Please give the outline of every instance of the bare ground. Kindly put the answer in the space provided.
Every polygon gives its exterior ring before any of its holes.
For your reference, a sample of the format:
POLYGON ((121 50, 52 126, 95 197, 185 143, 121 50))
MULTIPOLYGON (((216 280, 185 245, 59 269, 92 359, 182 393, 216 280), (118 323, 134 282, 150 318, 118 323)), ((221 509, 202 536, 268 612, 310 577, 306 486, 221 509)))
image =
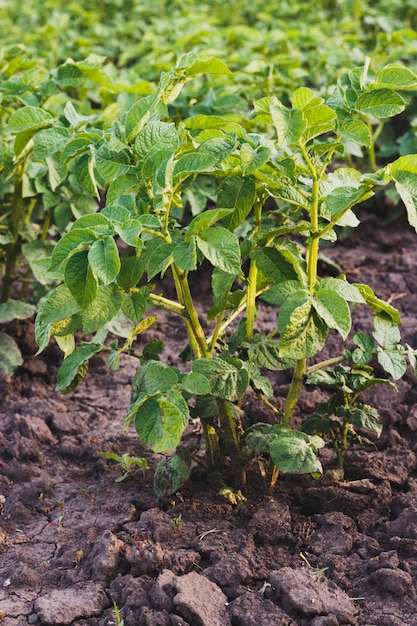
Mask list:
MULTIPOLYGON (((126 626, 336 626, 343 624, 367 626, 412 626, 417 624, 417 387, 410 375, 398 383, 398 392, 384 386, 368 392, 367 401, 378 408, 385 429, 374 450, 353 446, 348 455, 345 481, 337 481, 330 470, 318 482, 307 476, 281 475, 272 498, 261 495, 255 473, 251 472, 246 503, 234 506, 222 497, 198 468, 181 491, 171 498, 157 499, 152 489, 152 469, 160 457, 148 453, 140 444, 133 429, 121 435, 122 420, 129 403, 130 382, 138 362, 126 356, 118 373, 110 372, 100 357, 93 361, 87 381, 69 395, 60 395, 53 390, 61 356, 54 345, 36 358, 32 324, 21 324, 19 341, 26 360, 12 380, 1 380, 0 431, 0 494, 4 496, 0 520, 0 615, 5 626, 43 625, 106 626, 117 623, 112 603, 116 602, 126 626), (117 484, 118 466, 97 456, 100 450, 146 457, 151 468, 117 484)), ((417 253, 415 233, 402 221, 380 231, 372 215, 353 235, 327 253, 341 265, 352 281, 371 284, 377 295, 393 302, 403 314, 403 341, 417 347, 417 253)), ((166 341, 166 360, 174 362, 185 340, 176 319, 162 315, 153 335, 166 341)), ((321 396, 317 389, 304 392, 299 409, 301 416, 310 413, 321 396)), ((370 318, 359 310, 355 313, 355 331, 369 327, 370 318)), ((286 385, 285 376, 272 376, 278 403, 286 385)), ((257 323, 270 324, 276 312, 264 307, 257 323)), ((185 438, 200 444, 200 436, 195 424, 191 424, 185 438)), ((332 469, 333 455, 326 448, 321 455, 325 468, 332 469)), ((257 410, 249 397, 246 407, 247 419, 257 410)), ((326 347, 326 356, 337 355, 337 342, 326 347)))

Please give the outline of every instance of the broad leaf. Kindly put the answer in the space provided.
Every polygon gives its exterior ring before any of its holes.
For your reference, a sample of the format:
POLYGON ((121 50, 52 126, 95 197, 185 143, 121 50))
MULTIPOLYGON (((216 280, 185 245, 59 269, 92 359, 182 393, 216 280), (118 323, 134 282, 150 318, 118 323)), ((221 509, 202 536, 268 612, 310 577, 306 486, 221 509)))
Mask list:
POLYGON ((225 178, 220 186, 217 198, 217 206, 230 209, 233 211, 223 219, 223 222, 228 229, 232 231, 240 225, 249 214, 254 204, 256 196, 256 189, 255 180, 251 177, 244 177, 235 176, 225 178))
POLYGON ((210 262, 214 266, 230 274, 238 275, 242 275, 241 264, 241 256, 239 242, 235 235, 223 227, 212 227, 201 233, 196 238, 196 242, 198 247, 202 253, 210 262))
POLYGON ((103 327, 116 316, 122 305, 122 294, 111 286, 99 286, 95 300, 84 309, 82 313, 83 327, 84 333, 95 332, 103 327))
POLYGON ((378 347, 377 350, 377 359, 382 368, 391 375, 394 380, 397 380, 403 377, 407 368, 407 364, 403 350, 393 349, 386 349, 378 347))
POLYGON ((330 328, 337 330, 342 336, 345 340, 350 332, 351 324, 351 317, 349 308, 346 300, 335 291, 331 290, 327 290, 320 288, 315 293, 312 303, 316 311, 326 324, 330 328))
POLYGON ((357 287, 364 299, 367 305, 377 313, 383 312, 387 314, 395 324, 401 324, 402 322, 400 315, 397 309, 396 309, 389 304, 382 300, 377 297, 373 291, 368 285, 360 284, 356 284, 353 286, 357 287))
POLYGON ((193 363, 193 372, 203 375, 209 382, 211 389, 211 393, 214 397, 232 401, 237 401, 242 395, 248 386, 249 380, 249 376, 246 370, 241 368, 241 362, 235 359, 230 359, 226 360, 218 357, 198 359, 193 363))
POLYGON ((88 252, 88 261, 93 272, 104 285, 108 285, 114 281, 118 274, 121 266, 118 249, 112 237, 108 236, 95 241, 88 252))
POLYGON ((150 398, 143 403, 135 417, 135 427, 141 442, 155 452, 162 453, 173 449, 177 447, 181 439, 184 429, 188 422, 189 416, 188 406, 181 394, 177 391, 173 389, 165 394, 150 398))
POLYGON ((145 125, 143 129, 138 132, 135 142, 135 152, 140 161, 140 166, 144 177, 148 178, 152 177, 159 167, 171 157, 176 151, 179 145, 179 137, 175 124, 157 121, 153 121, 145 125))
POLYGON ((60 285, 48 294, 41 306, 38 314, 39 322, 46 323, 51 323, 60 321, 69 318, 80 310, 80 306, 66 285, 60 285))
POLYGON ((98 285, 88 262, 88 253, 86 249, 73 255, 68 261, 65 267, 64 275, 65 279, 65 283, 81 308, 91 303, 96 297, 98 285))
POLYGON ((157 497, 165 497, 175 493, 179 490, 189 477, 191 472, 191 464, 179 455, 174 455, 174 456, 159 462, 155 470, 153 486, 157 497))
POLYGON ((405 100, 396 92, 385 88, 381 88, 379 89, 372 89, 361 94, 356 101, 356 109, 362 113, 379 119, 383 119, 395 116, 402 112, 405 108, 406 104, 405 100))

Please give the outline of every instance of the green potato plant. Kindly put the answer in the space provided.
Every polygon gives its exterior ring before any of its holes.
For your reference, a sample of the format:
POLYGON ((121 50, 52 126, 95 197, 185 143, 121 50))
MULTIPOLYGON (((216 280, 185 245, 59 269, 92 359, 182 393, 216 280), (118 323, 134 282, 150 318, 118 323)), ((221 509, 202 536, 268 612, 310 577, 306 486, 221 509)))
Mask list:
MULTIPOLYGON (((66 356, 58 373, 57 388, 67 392, 85 376, 89 359, 100 352, 108 353, 108 365, 117 370, 122 352, 137 356, 141 362, 132 383, 131 402, 123 427, 133 424, 142 443, 158 454, 178 450, 160 463, 155 474, 155 489, 159 495, 174 493, 189 476, 192 460, 202 461, 179 443, 191 416, 200 418, 205 442, 205 467, 214 474, 229 464, 229 478, 237 491, 245 486, 247 465, 256 458, 267 489, 273 486, 279 471, 319 474, 323 471, 317 455, 331 429, 295 428, 295 410, 305 377, 335 367, 329 378, 342 389, 337 401, 348 405, 348 423, 355 422, 357 392, 376 381, 362 359, 376 357, 386 373, 396 379, 404 374, 408 359, 415 370, 415 351, 401 345, 397 331, 402 318, 394 307, 378 298, 369 285, 349 283, 344 275, 320 278, 318 268, 321 241, 336 241, 339 227, 356 227, 359 223, 353 208, 393 182, 404 202, 410 224, 417 228, 415 193, 417 176, 416 155, 404 156, 369 174, 340 163, 352 142, 372 150, 376 139, 374 124, 401 113, 407 106, 401 92, 416 88, 416 75, 399 64, 387 65, 371 76, 368 61, 336 85, 326 101, 304 86, 293 91, 289 105, 270 95, 254 103, 253 112, 242 124, 228 117, 202 113, 175 120, 175 103, 186 83, 212 73, 230 79, 230 71, 219 59, 188 54, 180 58, 175 68, 162 74, 157 91, 138 100, 110 126, 87 131, 82 125, 65 133, 60 115, 51 126, 52 135, 41 134, 45 149, 57 131, 66 137, 55 154, 62 166, 76 173, 77 181, 103 201, 101 210, 79 217, 58 241, 44 270, 46 279, 60 282, 43 300, 36 321, 36 334, 41 352, 53 336, 66 356), (188 341, 181 356, 188 365, 177 368, 160 361, 161 344, 152 342, 138 355, 134 340, 156 322, 158 306, 182 318, 188 341), (351 331, 351 306, 365 305, 375 317, 376 348, 364 351, 361 338, 356 352, 309 366, 324 347, 330 329, 346 341, 351 331), (277 415, 277 424, 256 423, 245 432, 241 406, 249 386, 277 415), (201 176, 213 181, 214 202, 193 215, 183 213, 188 191, 201 176), (292 370, 292 378, 283 410, 274 409, 273 388, 264 371, 292 370), (191 276, 210 273, 211 301, 204 318, 198 312, 190 281, 191 276), (257 307, 260 299, 277 307, 277 323, 275 329, 256 332, 257 307), (343 360, 357 365, 345 374, 362 380, 351 397, 349 383, 341 383, 343 360), (171 277, 175 298, 164 292, 163 276, 171 277), (109 329, 121 338, 106 341, 109 329)), ((19 115, 35 120, 40 111, 26 106, 19 115)))

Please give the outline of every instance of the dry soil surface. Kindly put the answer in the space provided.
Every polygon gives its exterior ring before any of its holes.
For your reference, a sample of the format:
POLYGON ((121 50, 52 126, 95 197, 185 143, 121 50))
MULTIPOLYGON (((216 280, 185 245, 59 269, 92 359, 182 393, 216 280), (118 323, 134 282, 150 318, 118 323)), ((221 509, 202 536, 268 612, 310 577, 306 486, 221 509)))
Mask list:
MULTIPOLYGON (((123 418, 129 404, 130 382, 138 362, 127 356, 118 372, 109 372, 100 356, 93 362, 86 382, 65 397, 54 390, 60 352, 53 346, 36 358, 32 324, 20 325, 19 343, 26 359, 12 380, 2 379, 0 395, 0 479, 1 509, 0 525, 0 623, 9 626, 43 625, 108 626, 116 623, 114 601, 126 626, 336 626, 344 624, 367 626, 415 626, 417 622, 417 387, 410 375, 398 383, 398 392, 386 386, 372 389, 365 399, 379 409, 384 430, 373 451, 356 445, 348 453, 345 479, 339 482, 329 470, 319 482, 308 476, 282 475, 272 496, 261 495, 255 473, 251 474, 245 503, 235 506, 223 498, 198 468, 181 491, 170 498, 158 499, 152 490, 152 469, 161 457, 147 452, 140 444, 133 429, 121 434, 123 418), (137 472, 123 482, 114 482, 120 473, 117 465, 98 456, 100 450, 146 457, 151 469, 137 472)), ((403 341, 417 347, 417 237, 407 224, 400 222, 381 230, 371 215, 353 235, 328 251, 353 281, 369 283, 380 297, 391 300, 403 316, 403 341)), ((177 319, 162 314, 152 336, 166 340, 165 358, 174 363, 185 339, 177 319)), ((304 392, 299 407, 300 416, 310 414, 321 397, 317 388, 304 392)), ((359 309, 355 314, 355 330, 369 329, 370 317, 359 309)), ((273 373, 278 406, 288 379, 273 373)), ((265 307, 257 323, 273 323, 276 313, 265 307)), ((185 438, 201 444, 197 424, 191 424, 185 438)), ((331 451, 323 449, 322 461, 328 471, 334 461, 331 451)), ((333 357, 340 346, 331 339, 324 355, 333 357)), ((245 406, 247 420, 253 420, 254 405, 250 397, 245 406)))

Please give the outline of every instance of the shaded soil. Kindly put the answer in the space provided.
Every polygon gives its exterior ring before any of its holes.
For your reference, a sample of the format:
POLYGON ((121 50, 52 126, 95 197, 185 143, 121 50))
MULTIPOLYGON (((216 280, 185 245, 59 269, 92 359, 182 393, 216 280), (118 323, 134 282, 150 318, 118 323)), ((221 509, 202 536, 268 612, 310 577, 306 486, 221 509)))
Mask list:
MULTIPOLYGON (((61 356, 54 345, 36 359, 32 324, 21 325, 19 342, 26 360, 12 380, 1 380, 0 431, 0 615, 5 626, 45 625, 109 626, 117 623, 112 603, 116 602, 126 626, 336 626, 343 624, 370 626, 415 626, 417 605, 417 388, 411 376, 399 382, 397 392, 388 387, 373 388, 365 399, 379 409, 385 430, 372 451, 355 445, 348 453, 345 481, 338 481, 330 470, 318 482, 308 476, 282 475, 271 498, 261 495, 255 473, 250 473, 247 501, 236 507, 220 496, 199 469, 173 498, 157 499, 152 489, 152 469, 160 458, 141 447, 133 429, 121 435, 121 426, 129 401, 129 384, 138 362, 126 356, 118 373, 110 372, 100 357, 93 361, 86 382, 66 397, 55 392, 54 383, 61 356), (98 456, 99 450, 147 457, 151 470, 137 473, 120 483, 114 481, 121 474, 115 464, 98 456)), ((376 220, 371 215, 352 236, 326 253, 340 264, 351 281, 370 284, 379 297, 392 301, 403 316, 403 341, 417 346, 417 254, 415 234, 401 221, 383 230, 376 229, 376 220)), ((185 339, 177 319, 162 314, 158 324, 150 333, 166 341, 165 358, 174 363, 185 339)), ((322 395, 316 388, 304 392, 299 407, 300 415, 310 414, 322 395)), ((355 313, 355 330, 367 330, 372 320, 360 307, 355 313)), ((284 374, 271 377, 279 406, 287 381, 284 374)), ((257 324, 274 325, 276 313, 265 306, 257 324)), ((185 438, 201 445, 198 424, 191 424, 185 438)), ((332 337, 324 356, 336 356, 340 350, 337 339, 332 337)), ((321 451, 324 467, 331 470, 334 459, 329 449, 321 451)), ((250 396, 245 407, 247 420, 253 420, 254 405, 250 396)))

